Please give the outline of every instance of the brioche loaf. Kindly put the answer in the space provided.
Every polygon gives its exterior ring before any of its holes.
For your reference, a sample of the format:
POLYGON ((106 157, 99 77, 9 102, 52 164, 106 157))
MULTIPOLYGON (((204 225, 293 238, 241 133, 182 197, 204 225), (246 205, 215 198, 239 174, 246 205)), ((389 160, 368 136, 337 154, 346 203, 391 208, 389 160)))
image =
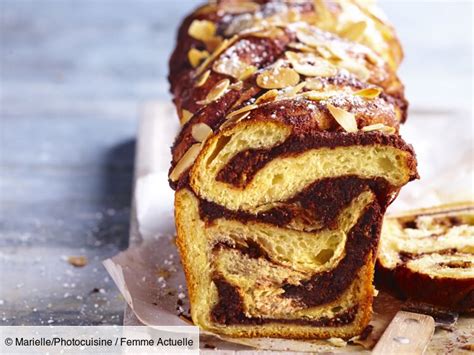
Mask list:
POLYGON ((210 3, 198 9, 185 20, 179 31, 177 46, 170 60, 171 89, 182 126, 174 144, 169 179, 175 192, 175 213, 178 246, 186 275, 193 322, 204 329, 234 337, 349 338, 360 333, 370 321, 373 293, 373 276, 377 246, 384 212, 404 184, 417 177, 415 154, 398 133, 399 126, 406 118, 407 105, 396 69, 402 55, 400 46, 391 27, 381 19, 374 8, 361 1, 326 1, 292 0, 242 1, 224 0, 210 3))
POLYGON ((432 304, 442 308, 464 312, 474 311, 474 202, 454 204, 412 211, 386 218, 383 226, 377 265, 377 283, 403 296, 416 301, 432 304))

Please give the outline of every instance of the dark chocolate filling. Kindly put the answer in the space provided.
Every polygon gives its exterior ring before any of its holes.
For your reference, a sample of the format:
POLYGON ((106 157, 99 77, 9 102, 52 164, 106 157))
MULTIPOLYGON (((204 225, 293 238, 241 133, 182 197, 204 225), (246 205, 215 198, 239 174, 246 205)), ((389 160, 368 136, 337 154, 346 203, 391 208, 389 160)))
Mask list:
MULTIPOLYGON (((293 298, 308 307, 314 307, 335 301, 352 283, 357 272, 367 261, 367 257, 371 251, 374 259, 378 242, 383 214, 383 210, 376 200, 367 207, 355 226, 349 232, 345 247, 345 256, 333 270, 315 274, 308 280, 304 281, 299 285, 284 284, 283 289, 285 290, 284 297, 293 298)), ((343 314, 333 319, 305 320, 289 320, 257 318, 248 318, 243 311, 243 302, 238 289, 229 283, 222 276, 218 275, 212 278, 217 287, 219 298, 211 313, 215 322, 223 324, 258 324, 274 322, 302 324, 310 324, 316 326, 335 326, 349 323, 354 319, 356 311, 351 315, 343 314)), ((254 242, 247 247, 220 244, 218 248, 237 248, 250 257, 261 257, 268 258, 254 242)))
POLYGON ((411 178, 416 178, 416 163, 414 159, 414 154, 411 147, 404 142, 399 136, 383 134, 379 132, 365 132, 364 134, 324 132, 309 132, 303 135, 292 135, 281 144, 277 146, 267 149, 251 149, 239 152, 217 173, 216 180, 227 183, 240 188, 244 188, 253 178, 259 170, 272 160, 278 158, 282 158, 303 152, 312 149, 316 149, 326 147, 332 148, 354 146, 383 145, 391 146, 411 153, 410 168, 414 175, 411 178))
POLYGON ((321 227, 337 228, 336 220, 342 210, 350 204, 352 200, 369 188, 375 193, 381 206, 387 206, 389 202, 386 197, 390 195, 390 186, 383 178, 367 179, 362 179, 356 176, 341 176, 343 177, 328 178, 316 181, 299 193, 279 206, 260 213, 254 214, 243 211, 232 211, 215 203, 200 199, 199 206, 200 218, 209 223, 218 218, 234 219, 244 223, 252 220, 284 227, 297 218, 301 221, 310 223, 316 221, 320 223, 321 227))

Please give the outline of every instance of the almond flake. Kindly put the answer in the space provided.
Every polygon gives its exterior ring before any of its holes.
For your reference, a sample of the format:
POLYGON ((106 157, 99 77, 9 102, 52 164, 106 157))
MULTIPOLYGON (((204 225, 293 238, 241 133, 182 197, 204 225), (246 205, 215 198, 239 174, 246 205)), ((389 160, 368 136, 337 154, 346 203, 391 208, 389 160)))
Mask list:
POLYGON ((337 69, 331 64, 329 62, 310 53, 299 53, 289 51, 284 52, 292 65, 292 66, 299 74, 307 76, 319 76, 324 77, 333 76, 337 73, 337 69))
POLYGON ((308 91, 303 93, 303 97, 313 101, 319 101, 326 100, 338 94, 339 94, 339 92, 333 91, 325 91, 327 92, 319 91, 308 91))
POLYGON ((207 95, 205 99, 197 102, 198 104, 202 105, 206 105, 220 98, 225 92, 228 88, 230 84, 230 80, 228 79, 223 79, 217 83, 210 91, 207 95))
POLYGON ((192 137, 198 142, 203 142, 211 135, 212 135, 213 131, 210 126, 204 123, 197 123, 192 126, 192 137))
POLYGON ((345 49, 340 45, 336 43, 329 43, 325 45, 325 48, 331 53, 333 58, 340 60, 346 60, 348 57, 348 55, 345 49))
POLYGON ((202 144, 200 143, 195 143, 190 147, 178 162, 170 174, 169 177, 171 181, 176 181, 180 178, 181 174, 191 167, 199 154, 201 150, 202 144))
POLYGON ((291 98, 298 94, 301 90, 305 88, 306 83, 304 82, 302 82, 297 85, 286 89, 283 95, 283 97, 287 98, 291 98))
POLYGON ((358 91, 353 94, 356 96, 358 96, 363 97, 369 99, 374 99, 378 97, 382 91, 382 89, 381 88, 371 87, 370 88, 366 88, 358 91))
POLYGON ((313 78, 307 78, 305 81, 305 88, 307 88, 309 90, 320 90, 324 88, 324 86, 320 79, 312 77, 313 78))
POLYGON ((264 94, 257 98, 258 99, 254 102, 257 104, 259 104, 271 102, 275 100, 278 96, 279 92, 277 91, 279 90, 273 89, 264 93, 264 94))
POLYGON ((204 85, 208 79, 210 75, 211 72, 212 71, 208 70, 202 74, 197 81, 195 85, 195 87, 200 87, 204 85))
POLYGON ((362 128, 361 130, 365 132, 376 131, 381 131, 385 133, 392 134, 396 132, 396 130, 394 127, 388 126, 385 125, 381 123, 376 123, 378 124, 374 124, 363 127, 362 128))
POLYGON ((248 64, 240 60, 234 56, 231 57, 223 56, 216 61, 213 65, 213 70, 219 73, 230 76, 236 79, 241 80, 245 80, 258 70, 256 67, 248 64))
POLYGON ((339 33, 340 36, 354 42, 358 41, 362 38, 367 27, 367 23, 365 21, 362 21, 358 22, 352 23, 339 33))
POLYGON ((229 86, 229 89, 232 90, 240 91, 243 87, 243 82, 239 80, 240 81, 238 81, 234 83, 229 86))
POLYGON ((219 4, 219 11, 222 11, 223 13, 232 14, 239 14, 249 12, 257 12, 260 8, 260 7, 257 3, 251 2, 224 2, 219 4))
POLYGON ((284 31, 281 29, 277 27, 271 27, 273 28, 261 30, 253 33, 252 34, 253 37, 264 38, 270 38, 275 39, 273 38, 278 38, 284 35, 284 31))
POLYGON ((239 122, 244 119, 248 116, 250 115, 250 111, 245 111, 247 112, 242 112, 239 114, 232 117, 228 119, 221 125, 219 129, 221 130, 231 125, 232 124, 239 122))
POLYGON ((183 125, 189 121, 193 115, 193 113, 185 109, 183 109, 181 113, 180 121, 181 125, 183 125))
POLYGON ((259 106, 255 104, 251 104, 243 107, 228 114, 226 118, 229 119, 233 117, 242 113, 250 111, 255 109, 259 106))
POLYGON ((210 63, 215 59, 226 49, 238 39, 238 36, 234 36, 230 39, 226 39, 222 41, 219 45, 205 61, 196 69, 195 75, 197 76, 201 75, 210 63))
POLYGON ((350 132, 357 132, 358 130, 357 124, 356 120, 355 115, 340 108, 334 106, 330 104, 327 104, 326 106, 334 118, 345 131, 350 132))
POLYGON ((350 59, 346 59, 344 60, 339 62, 338 65, 339 66, 346 69, 353 74, 362 81, 367 81, 370 77, 371 74, 369 70, 363 65, 354 60, 350 59))
POLYGON ((216 31, 216 26, 213 22, 206 20, 194 20, 191 24, 188 30, 188 34, 192 37, 198 40, 205 42, 210 40, 214 38, 216 31))
POLYGON ((303 43, 311 47, 315 48, 321 45, 324 45, 324 42, 320 39, 315 36, 316 35, 310 32, 310 31, 300 28, 296 30, 296 35, 298 40, 303 43))
POLYGON ((298 50, 302 52, 306 52, 311 53, 315 52, 315 49, 302 43, 296 42, 292 42, 288 44, 288 47, 294 49, 298 50))
POLYGON ((188 55, 188 59, 193 68, 196 68, 201 62, 203 60, 209 57, 209 53, 205 50, 201 51, 195 48, 193 48, 189 50, 188 55))
POLYGON ((294 69, 282 67, 278 67, 267 70, 258 75, 256 82, 259 87, 267 89, 277 89, 292 86, 294 86, 299 83, 300 78, 298 73, 294 69))

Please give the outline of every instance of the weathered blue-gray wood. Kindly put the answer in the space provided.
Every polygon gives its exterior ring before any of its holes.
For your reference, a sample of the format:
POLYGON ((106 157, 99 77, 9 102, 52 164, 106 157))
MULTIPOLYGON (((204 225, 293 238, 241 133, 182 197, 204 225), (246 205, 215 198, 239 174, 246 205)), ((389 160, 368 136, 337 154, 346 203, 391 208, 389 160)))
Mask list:
MULTIPOLYGON (((99 262, 127 246, 134 143, 138 104, 146 100, 155 99, 169 100, 166 80, 168 55, 174 44, 176 27, 186 13, 201 1, 194 0, 0 0, 0 231, 0 324, 121 324, 124 302, 99 262), (74 268, 64 260, 71 255, 86 255, 90 262, 83 268, 74 268)), ((383 2, 390 19, 395 25, 405 46, 406 59, 401 71, 412 106, 418 112, 452 110, 469 112, 472 98, 472 2, 400 2, 383 2)))

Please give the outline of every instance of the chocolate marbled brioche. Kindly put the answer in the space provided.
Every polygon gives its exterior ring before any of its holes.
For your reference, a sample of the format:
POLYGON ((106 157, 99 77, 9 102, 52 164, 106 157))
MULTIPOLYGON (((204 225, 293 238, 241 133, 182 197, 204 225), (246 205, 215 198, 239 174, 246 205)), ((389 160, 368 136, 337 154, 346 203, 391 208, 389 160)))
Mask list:
POLYGON ((417 301, 435 305, 442 308, 464 312, 474 312, 474 202, 467 202, 411 211, 386 218, 383 226, 377 265, 376 281, 380 286, 396 292, 397 294, 417 301))
POLYGON ((185 20, 179 32, 178 43, 170 62, 170 87, 183 126, 172 149, 171 186, 176 189, 175 206, 177 241, 186 275, 193 321, 202 328, 226 335, 243 337, 258 336, 297 338, 351 337, 361 332, 370 320, 373 294, 373 271, 382 219, 386 208, 404 184, 417 177, 415 155, 398 133, 399 124, 406 118, 407 104, 395 69, 401 58, 401 50, 392 29, 375 14, 374 10, 358 1, 227 1, 204 5, 185 20))

